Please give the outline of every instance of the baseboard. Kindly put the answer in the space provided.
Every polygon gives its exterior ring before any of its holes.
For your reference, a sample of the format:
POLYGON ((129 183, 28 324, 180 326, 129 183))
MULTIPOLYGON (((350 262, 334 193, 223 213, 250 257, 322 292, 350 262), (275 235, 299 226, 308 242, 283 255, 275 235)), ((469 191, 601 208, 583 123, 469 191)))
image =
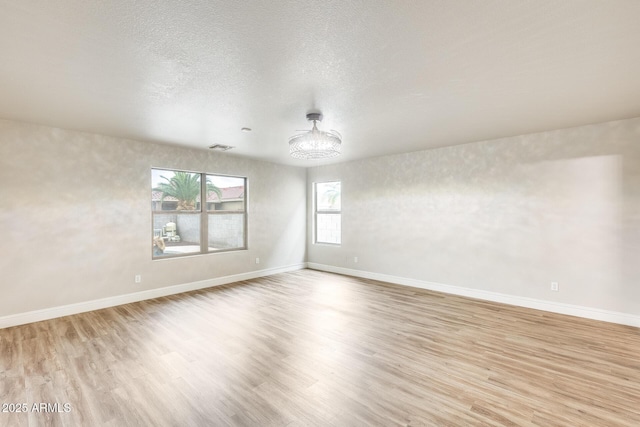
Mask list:
POLYGON ((76 314, 155 298, 237 282, 306 268, 306 263, 301 263, 288 266, 266 269, 204 280, 143 291, 95 300, 38 310, 0 317, 0 328, 4 328, 76 314))
POLYGON ((143 291, 106 298, 12 315, 0 317, 0 328, 4 328, 76 314, 120 305, 150 299, 242 281, 307 268, 386 282, 501 303, 614 323, 637 327, 640 327, 640 316, 624 313, 516 296, 481 290, 461 287, 389 275, 314 263, 301 263, 293 265, 249 272, 143 291))
POLYGON ((307 263, 307 268, 330 272, 402 285, 479 299, 546 311, 631 326, 640 327, 640 316, 575 305, 554 302, 487 291, 442 284, 438 283, 358 270, 313 263, 307 263))

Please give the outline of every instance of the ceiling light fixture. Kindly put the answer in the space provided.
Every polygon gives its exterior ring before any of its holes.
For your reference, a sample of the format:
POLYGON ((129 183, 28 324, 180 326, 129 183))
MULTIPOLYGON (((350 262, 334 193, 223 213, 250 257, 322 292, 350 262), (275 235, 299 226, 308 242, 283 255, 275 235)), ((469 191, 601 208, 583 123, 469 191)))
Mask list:
POLYGON ((300 159, 318 159, 334 157, 340 154, 342 140, 340 135, 336 130, 322 131, 317 129, 316 122, 321 121, 323 117, 321 113, 310 113, 306 116, 308 121, 313 121, 313 128, 309 131, 293 136, 289 140, 289 150, 292 157, 300 159))

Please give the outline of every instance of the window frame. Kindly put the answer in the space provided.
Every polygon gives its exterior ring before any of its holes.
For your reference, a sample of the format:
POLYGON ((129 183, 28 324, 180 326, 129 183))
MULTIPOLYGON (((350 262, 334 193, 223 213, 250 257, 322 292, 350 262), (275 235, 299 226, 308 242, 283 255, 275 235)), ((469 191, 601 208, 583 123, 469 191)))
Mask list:
POLYGON ((342 182, 341 180, 332 180, 328 181, 313 182, 313 244, 336 246, 342 246, 342 182), (318 215, 326 215, 325 214, 340 215, 340 232, 338 238, 339 242, 337 243, 321 241, 318 240, 318 215), (340 208, 336 210, 322 210, 318 208, 318 185, 323 184, 329 184, 331 183, 339 183, 340 189, 339 198, 340 196, 340 208))
MULTIPOLYGON (((210 173, 202 173, 202 175, 205 179, 205 183, 202 187, 202 194, 206 194, 206 177, 211 176, 242 179, 244 191, 242 203, 242 210, 225 211, 223 210, 211 210, 207 209, 206 197, 203 199, 201 194, 201 200, 205 200, 204 207, 202 211, 206 225, 206 230, 203 226, 202 231, 201 241, 203 237, 207 243, 205 246, 207 251, 204 253, 216 253, 246 250, 248 249, 248 215, 247 211, 248 201, 248 177, 210 173), (209 251, 208 239, 209 227, 209 215, 243 215, 243 243, 242 247, 222 249, 209 251)), ((203 246, 201 243, 201 249, 203 246)))
MULTIPOLYGON (((191 210, 156 210, 152 200, 151 218, 152 238, 151 254, 152 252, 152 260, 161 260, 219 253, 248 250, 248 177, 244 176, 230 175, 216 173, 185 170, 153 166, 150 171, 153 177, 153 170, 157 170, 171 172, 183 172, 193 174, 198 174, 200 178, 200 204, 199 209, 191 210), (153 240, 156 236, 158 230, 154 228, 154 219, 156 215, 199 215, 200 219, 199 244, 199 250, 196 252, 189 252, 180 254, 160 255, 154 255, 154 249, 153 240), (244 188, 244 193, 242 199, 242 210, 226 211, 221 211, 209 210, 207 204, 207 186, 206 184, 208 176, 213 177, 237 178, 243 180, 244 188), (209 215, 217 213, 243 215, 242 228, 243 239, 241 247, 230 248, 215 250, 209 250, 209 243, 208 239, 209 229, 209 215)), ((150 186, 153 194, 153 182, 150 186)))

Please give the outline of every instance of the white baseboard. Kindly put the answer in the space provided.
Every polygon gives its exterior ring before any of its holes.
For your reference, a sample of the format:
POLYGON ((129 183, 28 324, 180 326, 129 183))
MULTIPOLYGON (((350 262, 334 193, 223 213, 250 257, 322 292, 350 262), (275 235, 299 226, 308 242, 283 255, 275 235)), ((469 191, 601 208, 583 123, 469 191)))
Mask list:
POLYGON ((391 283, 479 299, 546 311, 631 326, 640 327, 640 316, 581 306, 517 296, 482 290, 461 287, 377 273, 313 263, 307 263, 308 268, 391 283))
POLYGON ((575 305, 535 299, 443 284, 383 274, 313 263, 302 263, 293 265, 255 271, 143 291, 79 303, 11 315, 0 317, 0 328, 4 328, 86 312, 120 305, 150 299, 242 281, 307 268, 369 279, 479 299, 574 316, 637 327, 640 327, 640 316, 575 305))
POLYGON ((266 269, 182 284, 121 295, 95 300, 38 310, 0 317, 0 328, 4 328, 86 312, 170 295, 222 285, 235 282, 257 278, 306 268, 306 262, 288 266, 266 269))

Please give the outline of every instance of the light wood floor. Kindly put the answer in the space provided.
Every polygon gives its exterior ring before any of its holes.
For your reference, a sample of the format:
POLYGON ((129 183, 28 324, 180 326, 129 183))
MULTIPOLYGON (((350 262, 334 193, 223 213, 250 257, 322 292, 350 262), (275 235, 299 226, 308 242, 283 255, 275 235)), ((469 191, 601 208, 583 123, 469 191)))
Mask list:
POLYGON ((302 270, 210 289, 0 330, 0 403, 48 403, 71 404, 70 413, 0 413, 0 426, 62 425, 69 426, 211 426, 240 425, 265 426, 337 425, 408 426, 640 426, 640 329, 553 314, 309 270, 302 270))

